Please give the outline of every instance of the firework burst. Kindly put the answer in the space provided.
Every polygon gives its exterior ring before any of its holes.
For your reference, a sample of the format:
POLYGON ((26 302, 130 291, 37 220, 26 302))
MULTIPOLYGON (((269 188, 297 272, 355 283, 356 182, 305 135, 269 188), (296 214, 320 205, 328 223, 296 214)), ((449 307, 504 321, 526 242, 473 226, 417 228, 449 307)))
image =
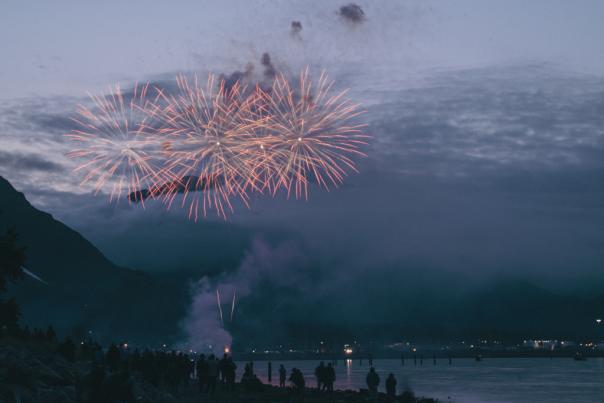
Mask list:
POLYGON ((200 210, 205 217, 209 209, 214 209, 219 216, 226 218, 228 212, 233 212, 231 198, 238 197, 246 204, 248 200, 246 189, 251 179, 249 173, 249 149, 252 145, 248 140, 252 129, 257 123, 252 111, 251 98, 244 97, 245 89, 238 83, 226 88, 224 80, 217 81, 211 74, 204 87, 195 76, 191 81, 182 75, 177 78, 178 90, 176 94, 162 96, 164 106, 156 106, 152 111, 152 116, 157 119, 161 126, 157 132, 161 139, 165 163, 162 169, 162 176, 170 179, 170 184, 162 186, 164 198, 170 206, 178 193, 184 193, 183 205, 188 203, 189 217, 197 220, 200 210))
POLYGON ((146 186, 153 186, 157 181, 158 168, 161 164, 157 151, 157 137, 143 130, 148 114, 144 111, 147 105, 148 85, 139 86, 135 85, 132 93, 124 94, 118 85, 107 95, 91 96, 94 106, 90 108, 83 105, 77 108, 78 117, 72 120, 80 127, 65 136, 79 143, 79 147, 66 155, 71 158, 85 161, 76 167, 74 171, 83 173, 82 184, 92 183, 96 193, 108 188, 111 201, 121 198, 123 192, 138 195, 139 190, 146 186))
POLYGON ((276 77, 270 89, 260 90, 261 110, 265 117, 259 125, 266 133, 263 137, 263 161, 254 165, 256 169, 272 171, 269 180, 272 184, 264 186, 273 189, 273 194, 281 188, 285 189, 288 195, 294 193, 297 198, 301 197, 308 198, 308 185, 313 182, 326 189, 340 185, 349 171, 357 171, 352 156, 365 156, 360 149, 366 142, 368 137, 361 132, 366 125, 356 125, 349 122, 362 113, 355 104, 346 98, 346 91, 331 95, 332 83, 323 72, 314 88, 307 69, 301 73, 297 88, 292 86, 282 73, 276 77))
POLYGON ((342 183, 349 172, 356 172, 354 157, 364 155, 361 150, 368 137, 362 133, 365 126, 352 123, 362 112, 346 97, 346 91, 332 95, 333 84, 323 73, 314 85, 306 68, 293 85, 283 74, 277 74, 268 88, 257 87, 250 89, 238 82, 231 85, 210 75, 204 83, 196 77, 177 76, 177 88, 173 93, 154 87, 154 96, 149 98, 149 85, 135 86, 133 93, 126 95, 117 87, 110 95, 92 96, 94 108, 79 107, 76 121, 80 128, 66 135, 80 144, 79 148, 68 153, 69 157, 85 161, 74 170, 85 173, 82 183, 92 183, 97 193, 108 188, 113 201, 128 191, 130 201, 142 202, 148 197, 161 199, 170 209, 178 195, 182 194, 182 206, 187 208, 189 217, 195 220, 212 210, 224 219, 234 210, 232 200, 237 199, 249 206, 249 192, 276 194, 281 190, 298 198, 307 198, 311 182, 328 190, 342 183))

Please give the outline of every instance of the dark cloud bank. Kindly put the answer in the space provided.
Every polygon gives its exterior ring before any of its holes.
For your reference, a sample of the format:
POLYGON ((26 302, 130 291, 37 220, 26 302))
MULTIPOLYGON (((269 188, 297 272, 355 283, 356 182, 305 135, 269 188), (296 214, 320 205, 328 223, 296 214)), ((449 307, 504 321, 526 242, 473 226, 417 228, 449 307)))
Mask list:
MULTIPOLYGON (((191 333, 208 318, 216 285, 223 288, 228 296, 235 287, 243 292, 232 324, 228 325, 233 334, 251 333, 264 322, 275 327, 274 337, 312 332, 313 326, 333 327, 334 334, 368 326, 374 330, 394 316, 404 318, 408 326, 423 317, 443 322, 447 319, 427 311, 454 300, 469 302, 483 290, 502 294, 538 294, 542 291, 515 285, 506 290, 489 288, 494 281, 524 280, 569 294, 581 289, 596 294, 603 283, 600 273, 604 258, 601 237, 604 215, 604 79, 570 74, 548 66, 532 65, 449 72, 434 76, 417 87, 364 93, 368 105, 369 132, 374 136, 368 158, 360 162, 361 173, 350 177, 340 189, 327 193, 313 188, 309 201, 253 199, 251 211, 236 205, 238 212, 228 224, 210 220, 194 224, 187 221, 183 211, 166 212, 149 202, 146 212, 129 205, 107 206, 101 199, 43 190, 24 183, 23 190, 44 202, 45 207, 81 231, 119 264, 158 271, 178 270, 211 276, 192 286, 194 303, 182 328, 191 333), (303 308, 296 302, 304 298, 303 308)), ((273 66, 270 56, 260 65, 273 66)), ((50 132, 57 124, 48 123, 50 132)), ((422 319, 421 325, 432 332, 422 319)), ((462 303, 454 309, 466 309, 462 303)))
MULTIPOLYGON (((361 174, 349 177, 342 188, 328 193, 314 188, 309 201, 254 199, 251 212, 240 206, 231 223, 224 224, 228 238, 245 226, 251 234, 258 227, 294 234, 309 243, 314 253, 327 259, 349 260, 352 251, 359 255, 351 259, 373 265, 410 259, 445 267, 465 267, 466 271, 509 271, 543 273, 551 263, 558 267, 551 273, 554 277, 571 272, 565 266, 573 266, 575 270, 595 271, 602 256, 595 239, 602 216, 599 206, 602 200, 604 119, 604 83, 598 78, 568 74, 546 66, 531 65, 444 73, 415 88, 365 94, 370 105, 365 116, 370 120, 369 131, 373 137, 368 159, 361 160, 361 174), (510 254, 509 249, 523 252, 510 254)), ((65 193, 56 193, 56 201, 52 201, 52 189, 44 188, 44 182, 33 188, 29 182, 23 190, 43 195, 48 207, 85 232, 117 261, 130 265, 172 266, 171 259, 150 253, 151 259, 114 242, 113 224, 95 221, 96 214, 83 213, 88 207, 95 209, 105 201, 77 203, 78 208, 69 208, 65 193)), ((130 206, 107 206, 103 205, 124 229, 124 240, 129 239, 127 223, 161 225, 162 233, 173 232, 178 237, 149 234, 141 244, 169 242, 186 245, 189 235, 193 240, 206 226, 221 227, 218 223, 191 224, 179 217, 179 210, 166 213, 150 204, 147 211, 139 211, 130 206)), ((10 179, 15 170, 10 167, 19 163, 22 168, 59 170, 56 163, 4 152, 2 168, 10 179)), ((55 133, 63 128, 63 116, 39 108, 39 116, 53 116, 35 120, 36 129, 27 129, 26 133, 55 133)), ((186 258, 179 265, 195 271, 200 266, 193 252, 184 248, 186 258)), ((262 58, 265 76, 275 71, 269 54, 262 58)), ((23 134, 16 132, 11 142, 23 134)))
POLYGON ((59 164, 48 160, 43 156, 34 154, 26 154, 18 152, 14 152, 12 153, 0 150, 0 165, 5 169, 22 173, 25 172, 37 171, 46 172, 59 172, 63 171, 63 167, 59 164))

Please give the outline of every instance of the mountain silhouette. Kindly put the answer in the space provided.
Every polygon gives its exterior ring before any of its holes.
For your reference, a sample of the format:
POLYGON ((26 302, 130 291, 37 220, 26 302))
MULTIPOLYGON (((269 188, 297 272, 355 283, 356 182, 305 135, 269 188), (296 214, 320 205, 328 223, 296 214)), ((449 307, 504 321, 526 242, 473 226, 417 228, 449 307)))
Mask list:
POLYGON ((32 326, 46 326, 51 324, 63 332, 78 337, 89 335, 100 341, 112 341, 118 338, 143 343, 162 343, 177 338, 177 323, 182 315, 188 296, 184 281, 158 278, 146 273, 116 266, 110 261, 91 243, 80 234, 46 213, 37 209, 30 204, 22 193, 16 191, 6 179, 0 177, 0 231, 14 226, 19 236, 19 244, 26 247, 27 259, 26 268, 44 280, 48 285, 28 277, 12 286, 9 292, 16 297, 21 309, 23 322, 32 326))

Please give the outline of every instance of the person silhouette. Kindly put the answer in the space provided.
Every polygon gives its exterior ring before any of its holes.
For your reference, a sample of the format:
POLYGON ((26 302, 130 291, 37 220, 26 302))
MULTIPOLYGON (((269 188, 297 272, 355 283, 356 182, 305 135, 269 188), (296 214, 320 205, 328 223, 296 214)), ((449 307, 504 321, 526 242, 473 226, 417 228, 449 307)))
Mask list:
POLYGON ((209 356, 207 363, 207 384, 206 391, 209 393, 214 394, 216 389, 216 385, 218 376, 218 362, 213 354, 209 356))
POLYGON ((204 354, 201 354, 198 358, 196 364, 196 368, 198 381, 199 391, 201 392, 205 392, 207 383, 208 371, 208 367, 206 359, 204 354))
POLYGON ((224 365, 226 388, 226 389, 231 391, 234 390, 235 379, 236 375, 236 369, 237 367, 235 363, 229 355, 224 365))
POLYGON ((286 377, 286 371, 285 367, 281 364, 279 370, 279 380, 280 378, 279 385, 281 387, 285 387, 286 377))
POLYGON ((366 382, 369 390, 373 395, 377 394, 377 389, 380 382, 380 379, 374 368, 375 367, 371 367, 366 377, 366 382))
POLYGON ((396 379, 392 373, 390 373, 385 383, 387 396, 391 399, 394 399, 396 396, 396 387, 397 383, 396 379))
POLYGON ((329 363, 325 370, 325 377, 324 381, 325 383, 325 387, 328 392, 333 392, 334 383, 336 379, 336 376, 335 369, 332 364, 333 363, 329 363))
POLYGON ((325 387, 325 381, 324 383, 325 375, 325 368, 326 368, 323 361, 321 361, 318 367, 315 368, 315 372, 314 372, 317 382, 317 390, 323 390, 325 387))
POLYGON ((223 357, 218 361, 218 365, 219 377, 220 382, 223 386, 223 389, 226 382, 226 374, 228 362, 228 354, 224 353, 223 357))
POLYGON ((294 387, 294 391, 299 394, 303 394, 305 386, 305 381, 304 377, 302 373, 299 369, 295 368, 293 368, 289 379, 291 383, 292 383, 294 387))

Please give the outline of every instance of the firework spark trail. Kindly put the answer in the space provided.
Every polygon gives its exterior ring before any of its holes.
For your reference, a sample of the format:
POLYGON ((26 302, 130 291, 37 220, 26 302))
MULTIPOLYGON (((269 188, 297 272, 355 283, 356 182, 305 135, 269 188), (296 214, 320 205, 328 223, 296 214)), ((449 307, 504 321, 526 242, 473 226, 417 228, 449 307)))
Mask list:
POLYGON ((110 95, 92 96, 96 108, 79 107, 77 123, 82 127, 66 135, 82 146, 68 153, 68 157, 86 160, 74 170, 85 173, 81 184, 92 182, 97 193, 109 186, 111 201, 120 197, 125 187, 130 201, 143 203, 147 197, 162 199, 169 210, 178 195, 182 194, 182 207, 187 208, 189 218, 197 221, 201 213, 205 217, 210 209, 224 219, 234 210, 232 200, 237 199, 249 208, 249 192, 265 193, 274 196, 282 189, 289 196, 308 199, 309 184, 314 183, 327 190, 340 185, 349 172, 357 172, 353 157, 365 155, 361 150, 369 138, 362 132, 366 126, 350 123, 362 113, 347 97, 345 91, 332 95, 333 84, 323 72, 314 85, 306 68, 293 85, 283 74, 276 74, 269 88, 262 88, 259 84, 250 89, 238 82, 226 84, 210 75, 205 85, 195 76, 190 79, 181 75, 176 78, 177 88, 173 94, 156 87, 154 97, 149 97, 149 85, 136 86, 128 102, 119 87, 110 95))
POLYGON ((148 83, 141 87, 135 85, 129 103, 118 85, 109 95, 91 96, 94 106, 93 110, 81 105, 78 110, 79 117, 72 120, 81 128, 65 135, 80 144, 81 148, 69 152, 67 156, 74 159, 85 159, 83 163, 75 168, 75 172, 84 172, 82 184, 92 182, 96 193, 106 186, 110 186, 110 201, 119 199, 125 187, 128 193, 135 193, 145 185, 152 186, 157 180, 157 173, 160 166, 160 162, 156 153, 157 137, 142 131, 147 114, 143 111, 147 104, 148 83))
POLYGON ((220 319, 222 327, 224 328, 224 324, 222 308, 221 304, 220 293, 218 289, 216 289, 217 303, 218 308, 219 312, 220 319))
POLYGON ((232 322, 233 320, 235 308, 236 298, 236 293, 237 289, 235 287, 233 294, 231 309, 230 321, 232 322))
POLYGON ((36 280, 46 285, 50 285, 47 282, 34 273, 25 268, 26 267, 21 266, 21 270, 27 275, 36 280))

